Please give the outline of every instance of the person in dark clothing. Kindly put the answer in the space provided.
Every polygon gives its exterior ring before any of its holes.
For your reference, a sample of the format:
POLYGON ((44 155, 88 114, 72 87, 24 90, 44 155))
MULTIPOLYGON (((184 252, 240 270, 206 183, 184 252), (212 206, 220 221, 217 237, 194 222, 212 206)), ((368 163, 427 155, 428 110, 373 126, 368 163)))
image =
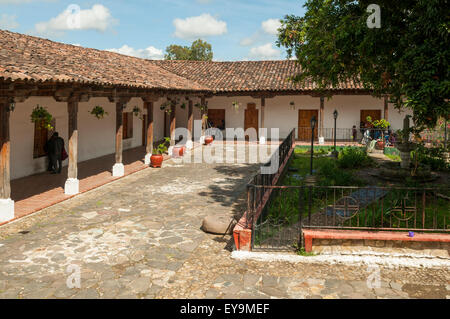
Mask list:
POLYGON ((52 136, 47 142, 45 146, 45 150, 47 153, 49 160, 49 165, 48 170, 52 172, 52 174, 61 173, 62 165, 62 152, 64 148, 64 140, 59 136, 58 132, 54 132, 52 136))

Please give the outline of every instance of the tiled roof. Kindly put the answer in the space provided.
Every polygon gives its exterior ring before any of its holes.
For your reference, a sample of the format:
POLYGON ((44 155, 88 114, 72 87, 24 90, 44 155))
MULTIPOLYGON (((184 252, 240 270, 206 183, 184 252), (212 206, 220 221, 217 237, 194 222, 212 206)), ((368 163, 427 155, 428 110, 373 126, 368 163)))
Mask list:
MULTIPOLYGON (((293 60, 263 61, 216 62, 196 61, 170 61, 162 60, 160 61, 153 61, 154 64, 162 67, 171 72, 209 87, 213 90, 225 92, 250 91, 308 91, 318 88, 315 83, 309 82, 304 85, 288 80, 301 72, 299 64, 293 60)), ((341 84, 337 87, 331 88, 333 90, 349 90, 362 89, 362 87, 350 81, 341 84)))
POLYGON ((146 88, 151 89, 209 90, 208 88, 185 78, 176 75, 156 65, 148 60, 127 56, 111 52, 85 48, 66 44, 59 43, 44 39, 16 33, 0 30, 0 80, 18 80, 74 82, 146 88))
MULTIPOLYGON (((290 78, 301 72, 299 65, 294 60, 271 61, 247 61, 233 62, 148 60, 115 53, 65 44, 26 35, 0 30, 0 80, 28 80, 42 82, 48 81, 57 82, 74 82, 104 85, 112 85, 153 89, 196 90, 222 92, 268 91, 310 91, 318 87, 313 83, 302 84, 291 82, 290 78)), ((332 89, 336 90, 363 89, 359 86, 350 81, 332 89)))

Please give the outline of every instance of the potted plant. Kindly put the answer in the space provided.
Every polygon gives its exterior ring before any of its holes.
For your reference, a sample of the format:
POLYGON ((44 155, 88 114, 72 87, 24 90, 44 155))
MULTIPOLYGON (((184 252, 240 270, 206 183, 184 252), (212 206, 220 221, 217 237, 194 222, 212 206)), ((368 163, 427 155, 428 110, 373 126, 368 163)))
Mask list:
POLYGON ((44 128, 50 130, 54 129, 52 125, 53 117, 44 107, 37 105, 33 110, 31 114, 31 122, 34 123, 39 123, 38 128, 44 128))
POLYGON ((367 116, 366 120, 370 123, 375 130, 375 132, 379 131, 378 132, 381 136, 378 137, 376 144, 376 148, 379 150, 383 150, 385 146, 384 137, 384 132, 390 125, 390 124, 387 120, 383 119, 372 121, 372 118, 369 116, 367 116))
POLYGON ((105 115, 109 114, 100 106, 96 106, 91 110, 90 114, 94 115, 97 119, 102 119, 105 115))
POLYGON ((167 152, 168 148, 167 146, 170 142, 170 137, 165 137, 164 142, 159 144, 157 148, 154 148, 152 154, 150 158, 151 163, 151 167, 157 168, 158 167, 160 168, 162 164, 163 160, 163 154, 167 152))
POLYGON ((135 116, 142 120, 143 118, 142 114, 142 110, 137 106, 135 106, 132 111, 135 116))
POLYGON ((235 101, 234 102, 233 100, 232 105, 237 112, 239 109, 239 102, 235 101))

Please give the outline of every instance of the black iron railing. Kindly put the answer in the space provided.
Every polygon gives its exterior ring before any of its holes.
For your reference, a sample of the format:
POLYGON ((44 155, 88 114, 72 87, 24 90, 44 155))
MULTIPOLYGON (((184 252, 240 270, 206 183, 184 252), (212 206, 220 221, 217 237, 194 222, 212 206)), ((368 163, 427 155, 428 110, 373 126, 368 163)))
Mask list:
POLYGON ((247 202, 248 202, 246 214, 246 227, 252 224, 255 213, 263 207, 271 190, 263 186, 272 186, 276 183, 275 179, 279 177, 281 165, 285 162, 294 146, 295 138, 295 130, 292 130, 279 146, 277 150, 272 155, 268 162, 263 165, 266 167, 270 167, 278 163, 278 167, 275 172, 273 169, 270 174, 262 174, 261 172, 257 174, 251 179, 247 185, 247 202), (258 185, 262 186, 257 188, 249 186, 252 185, 258 185))
POLYGON ((253 224, 252 239, 253 249, 284 250, 292 249, 296 245, 302 245, 302 228, 342 229, 365 230, 391 230, 435 232, 450 232, 450 188, 416 188, 329 186, 273 186, 253 184, 248 188, 255 191, 259 189, 272 190, 270 200, 266 201, 264 206, 253 224))

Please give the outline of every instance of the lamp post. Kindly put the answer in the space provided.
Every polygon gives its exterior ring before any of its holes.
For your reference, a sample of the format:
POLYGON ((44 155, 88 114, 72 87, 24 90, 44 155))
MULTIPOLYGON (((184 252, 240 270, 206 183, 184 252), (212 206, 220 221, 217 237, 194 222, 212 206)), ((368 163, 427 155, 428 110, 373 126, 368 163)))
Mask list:
POLYGON ((333 154, 336 158, 337 157, 336 144, 336 130, 337 132, 336 123, 338 115, 338 113, 336 109, 335 109, 333 113, 334 121, 334 150, 333 154))
POLYGON ((310 175, 314 174, 313 173, 313 156, 314 152, 313 148, 314 138, 314 131, 316 124, 317 121, 315 116, 314 115, 311 119, 310 124, 311 122, 311 151, 310 168, 310 175))

